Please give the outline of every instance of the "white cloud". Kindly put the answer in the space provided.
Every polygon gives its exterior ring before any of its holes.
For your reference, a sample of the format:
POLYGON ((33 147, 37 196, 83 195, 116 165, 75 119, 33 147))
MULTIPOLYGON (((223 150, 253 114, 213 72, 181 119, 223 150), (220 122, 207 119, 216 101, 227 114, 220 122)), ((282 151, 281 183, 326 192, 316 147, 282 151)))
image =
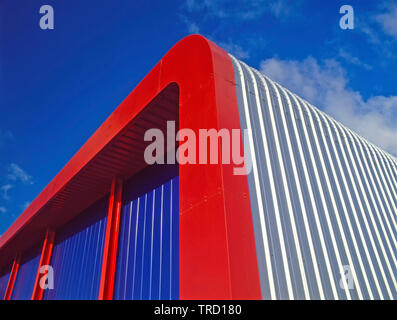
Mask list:
POLYGON ((200 30, 197 24, 193 22, 189 24, 188 25, 188 32, 192 34, 199 34, 200 32, 200 30))
POLYGON ((224 42, 218 43, 219 46, 229 53, 230 53, 239 59, 245 59, 249 58, 249 53, 240 46, 234 43, 229 39, 229 41, 228 42, 224 42))
POLYGON ((385 7, 389 8, 388 9, 388 11, 383 13, 378 14, 375 16, 375 20, 380 24, 384 32, 389 35, 397 39, 397 4, 393 4, 385 7))
POLYGON ((14 187, 10 184, 7 184, 0 187, 0 192, 3 199, 8 200, 9 198, 8 191, 12 188, 14 187))
POLYGON ((301 1, 293 0, 237 0, 233 1, 227 0, 187 0, 185 3, 185 9, 189 12, 207 11, 205 12, 212 17, 221 18, 228 18, 246 20, 252 20, 260 17, 267 12, 271 14, 275 17, 281 20, 285 18, 297 15, 297 8, 300 4, 301 1))
POLYGON ((300 4, 299 1, 276 0, 269 3, 269 10, 272 15, 278 19, 282 21, 283 21, 287 18, 290 18, 297 15, 297 8, 300 4))
POLYGON ((370 141, 397 156, 397 127, 395 124, 397 120, 397 96, 375 96, 365 100, 360 93, 349 88, 345 70, 341 66, 336 60, 332 59, 320 62, 310 57, 302 61, 290 60, 282 60, 275 58, 265 60, 261 64, 261 72, 307 100, 312 104, 317 106, 350 128, 370 141))
POLYGON ((393 2, 394 0, 378 2, 374 11, 363 12, 355 16, 356 27, 357 31, 362 32, 371 46, 368 46, 368 51, 376 54, 377 58, 373 58, 374 61, 382 65, 386 65, 390 59, 394 60, 396 56, 397 22, 397 3, 393 2))
POLYGON ((345 61, 349 63, 363 68, 367 70, 371 70, 372 68, 373 67, 361 61, 358 57, 354 56, 345 50, 344 49, 340 49, 338 54, 340 58, 344 59, 345 61))
POLYGON ((198 34, 200 33, 200 29, 197 23, 193 22, 194 21, 185 15, 181 14, 179 16, 182 21, 186 26, 189 34, 198 34))
POLYGON ((33 184, 32 177, 28 174, 18 165, 14 163, 13 163, 9 165, 8 170, 8 174, 7 176, 9 180, 14 181, 20 181, 27 184, 33 184))
POLYGON ((6 214, 7 210, 5 207, 1 206, 0 209, 0 213, 4 214, 5 212, 6 214))
POLYGON ((246 13, 251 14, 251 10, 249 9, 252 5, 256 5, 257 2, 260 2, 260 0, 248 0, 244 3, 240 3, 236 4, 241 8, 240 13, 232 9, 233 3, 222 0, 186 0, 186 7, 187 11, 191 12, 206 11, 207 14, 213 17, 219 18, 234 17, 243 17, 246 13), (242 8, 245 7, 245 10, 242 8))

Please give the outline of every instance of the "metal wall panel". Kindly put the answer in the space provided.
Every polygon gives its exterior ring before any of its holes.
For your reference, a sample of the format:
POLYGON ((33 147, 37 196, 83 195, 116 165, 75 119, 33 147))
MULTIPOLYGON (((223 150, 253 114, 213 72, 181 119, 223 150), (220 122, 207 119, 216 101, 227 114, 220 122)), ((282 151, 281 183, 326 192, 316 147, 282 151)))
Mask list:
POLYGON ((11 265, 10 267, 3 271, 2 275, 0 277, 0 300, 3 300, 4 298, 5 293, 8 283, 9 278, 11 271, 11 265))
POLYGON ((132 179, 125 187, 120 230, 119 247, 114 298, 123 300, 130 299, 149 299, 153 300, 162 299, 179 299, 179 180, 177 174, 177 167, 164 166, 159 170, 151 166, 147 171, 132 179))
POLYGON ((32 296, 33 290, 34 285, 38 270, 40 259, 41 253, 40 246, 37 246, 22 255, 20 265, 18 271, 16 275, 15 281, 11 295, 11 300, 30 300, 32 296))
POLYGON ((248 66, 232 57, 235 72, 241 127, 252 132, 245 143, 252 162, 252 169, 248 177, 262 293, 263 299, 397 299, 397 293, 397 159, 368 142, 310 104, 248 66))
POLYGON ((51 262, 54 272, 54 290, 44 290, 44 299, 70 300, 68 299, 78 300, 82 299, 89 300, 98 298, 102 263, 102 258, 106 229, 108 197, 104 197, 86 210, 69 223, 60 229, 56 231, 54 248, 52 254, 51 262))

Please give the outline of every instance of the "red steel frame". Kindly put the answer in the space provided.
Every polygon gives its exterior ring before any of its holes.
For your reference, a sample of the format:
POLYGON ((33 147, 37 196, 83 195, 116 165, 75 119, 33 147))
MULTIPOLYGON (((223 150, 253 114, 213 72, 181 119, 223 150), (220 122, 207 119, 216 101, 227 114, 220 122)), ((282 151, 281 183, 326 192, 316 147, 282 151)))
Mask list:
POLYGON ((18 270, 19 270, 20 262, 20 256, 18 253, 14 259, 10 275, 9 279, 5 293, 4 300, 10 300, 12 292, 15 282, 18 270))
POLYGON ((31 299, 34 300, 42 300, 43 294, 44 293, 43 289, 40 285, 40 279, 44 275, 40 273, 42 266, 48 265, 50 264, 51 256, 54 244, 55 233, 51 230, 47 230, 43 245, 41 256, 37 273, 33 291, 31 299))
MULTIPOLYGON (((201 165, 187 164, 180 166, 179 172, 180 186, 180 299, 261 299, 261 294, 247 180, 246 176, 233 175, 233 164, 201 165)), ((0 251, 14 240, 15 235, 22 231, 29 225, 29 221, 110 142, 170 83, 176 83, 179 87, 179 128, 192 128, 197 134, 199 129, 240 129, 234 74, 232 63, 226 52, 202 36, 194 35, 185 38, 176 44, 129 95, 72 159, 5 233, 0 239, 0 251)), ((121 189, 115 181, 110 202, 118 203, 109 207, 109 211, 99 299, 112 299, 119 223, 119 202, 113 197, 121 195, 121 189)), ((10 277, 11 285, 15 277, 14 268, 19 269, 15 259, 13 270, 14 278, 10 277)), ((9 286, 6 293, 10 294, 13 285, 9 286)))
POLYGON ((114 178, 112 183, 110 195, 109 199, 109 203, 106 234, 103 257, 102 266, 99 295, 98 300, 111 300, 113 297, 113 292, 117 255, 118 236, 119 234, 120 218, 123 182, 121 178, 114 178))

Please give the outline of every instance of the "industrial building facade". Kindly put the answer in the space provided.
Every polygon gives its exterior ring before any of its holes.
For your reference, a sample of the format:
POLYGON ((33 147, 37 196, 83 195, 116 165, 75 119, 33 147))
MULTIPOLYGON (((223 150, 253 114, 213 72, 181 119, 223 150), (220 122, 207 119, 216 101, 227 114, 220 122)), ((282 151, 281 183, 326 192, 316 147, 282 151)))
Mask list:
POLYGON ((189 36, 176 44, 131 93, 5 233, 0 239, 0 297, 6 299, 326 299, 397 299, 397 160, 305 101, 235 58, 201 36, 189 36), (230 163, 202 164, 146 164, 143 155, 148 143, 143 136, 148 129, 157 128, 165 133, 168 121, 173 121, 179 129, 188 128, 196 132, 202 129, 246 130, 249 134, 240 138, 252 168, 246 175, 236 175, 230 163), (41 280, 51 265, 54 282, 54 288, 43 288, 41 280))

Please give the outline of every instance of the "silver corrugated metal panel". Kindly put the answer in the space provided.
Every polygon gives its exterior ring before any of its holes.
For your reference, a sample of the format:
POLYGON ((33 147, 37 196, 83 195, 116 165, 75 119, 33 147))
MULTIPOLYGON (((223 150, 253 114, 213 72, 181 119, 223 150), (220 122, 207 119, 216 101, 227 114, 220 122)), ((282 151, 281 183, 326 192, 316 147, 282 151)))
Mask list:
POLYGON ((248 177, 262 292, 263 299, 397 299, 397 162, 392 156, 371 144, 307 102, 233 57, 241 126, 252 132, 247 140, 252 162, 252 170, 248 177))

